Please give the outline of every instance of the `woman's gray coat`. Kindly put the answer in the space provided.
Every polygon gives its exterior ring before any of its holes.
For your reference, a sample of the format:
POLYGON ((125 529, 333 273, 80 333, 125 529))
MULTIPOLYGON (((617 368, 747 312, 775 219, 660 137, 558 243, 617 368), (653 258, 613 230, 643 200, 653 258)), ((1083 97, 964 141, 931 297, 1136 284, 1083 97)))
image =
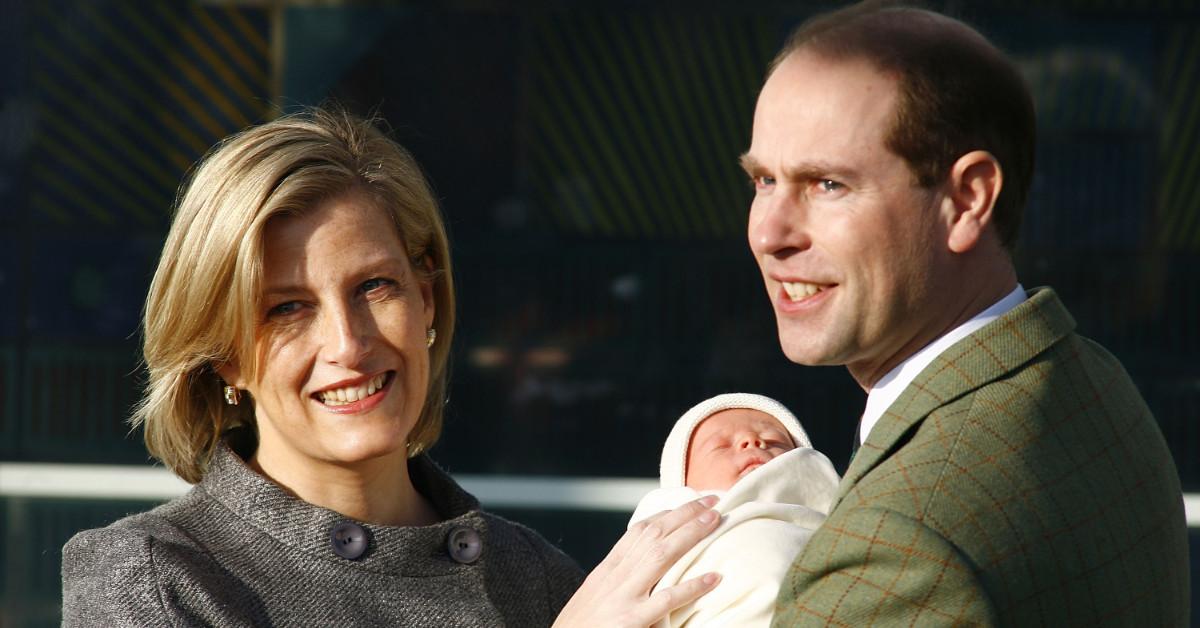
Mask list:
POLYGON ((529 529, 480 510, 477 501, 423 455, 409 461, 413 483, 445 520, 428 527, 389 527, 349 522, 338 513, 300 501, 248 468, 227 446, 221 445, 205 478, 185 495, 151 511, 124 518, 104 528, 80 532, 63 549, 63 622, 65 626, 387 626, 548 626, 581 582, 582 573, 572 560, 529 529), (339 542, 330 538, 341 523, 339 542))

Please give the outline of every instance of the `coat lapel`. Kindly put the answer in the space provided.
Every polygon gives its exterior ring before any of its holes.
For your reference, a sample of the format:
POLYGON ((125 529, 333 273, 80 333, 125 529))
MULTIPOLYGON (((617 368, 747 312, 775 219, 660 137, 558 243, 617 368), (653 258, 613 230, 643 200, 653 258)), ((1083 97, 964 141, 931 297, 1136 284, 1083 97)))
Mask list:
POLYGON ((852 459, 835 498, 834 508, 865 475, 890 455, 904 436, 935 409, 1006 375, 1032 359, 1072 331, 1076 324, 1052 289, 1039 288, 1030 291, 1025 302, 953 345, 924 369, 886 411, 852 459))

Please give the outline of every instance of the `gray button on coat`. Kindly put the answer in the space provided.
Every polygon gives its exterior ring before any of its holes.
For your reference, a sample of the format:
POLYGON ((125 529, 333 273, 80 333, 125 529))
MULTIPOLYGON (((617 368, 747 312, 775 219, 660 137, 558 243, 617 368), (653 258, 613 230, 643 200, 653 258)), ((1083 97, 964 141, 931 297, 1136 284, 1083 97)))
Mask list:
POLYGON ((335 551, 333 530, 348 520, 341 514, 300 501, 249 469, 235 453, 222 444, 203 480, 185 495, 148 512, 126 517, 104 528, 80 532, 63 549, 63 622, 65 626, 353 626, 549 626, 583 579, 576 563, 528 528, 480 510, 478 502, 422 454, 409 462, 415 488, 428 498, 444 521, 427 527, 393 527, 359 524, 366 532, 366 550, 359 552, 335 551), (462 538, 471 539, 473 560, 464 562, 462 538))

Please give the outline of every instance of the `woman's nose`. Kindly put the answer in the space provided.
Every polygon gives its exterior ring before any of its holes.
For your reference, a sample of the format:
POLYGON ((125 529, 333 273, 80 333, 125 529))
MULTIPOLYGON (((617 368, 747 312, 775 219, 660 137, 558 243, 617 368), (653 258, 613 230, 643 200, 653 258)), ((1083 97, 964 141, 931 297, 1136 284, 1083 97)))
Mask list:
POLYGON ((357 366, 368 353, 370 345, 367 341, 367 325, 349 308, 339 308, 326 311, 324 331, 324 344, 325 358, 327 362, 349 368, 357 366))

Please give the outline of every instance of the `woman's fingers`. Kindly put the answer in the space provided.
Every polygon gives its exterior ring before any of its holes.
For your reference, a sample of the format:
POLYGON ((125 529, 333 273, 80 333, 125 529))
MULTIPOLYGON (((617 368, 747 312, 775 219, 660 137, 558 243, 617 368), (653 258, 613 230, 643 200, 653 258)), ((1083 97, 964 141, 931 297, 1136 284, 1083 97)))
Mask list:
POLYGON ((613 567, 623 561, 644 533, 649 521, 663 516, 672 511, 663 511, 631 526, 620 538, 593 573, 597 572, 603 567, 613 567))
POLYGON ((712 524, 718 516, 709 509, 717 502, 716 496, 706 496, 675 509, 658 513, 631 526, 592 573, 593 576, 606 575, 614 571, 627 572, 637 566, 645 557, 648 551, 664 556, 670 548, 659 541, 687 528, 687 524, 691 523, 694 539, 675 537, 667 543, 674 543, 680 557, 701 538, 709 533, 712 528, 704 529, 712 524), (695 523, 702 517, 700 528, 696 530, 695 523))
POLYGON ((647 615, 637 619, 638 625, 649 625, 668 615, 672 611, 695 601, 715 588, 721 579, 719 574, 712 572, 699 577, 688 580, 677 585, 654 592, 650 597, 647 604, 641 608, 647 615))
POLYGON ((616 576, 621 578, 633 587, 647 591, 656 583, 677 560, 717 527, 720 515, 711 509, 718 499, 713 496, 707 496, 676 509, 655 515, 631 527, 626 537, 637 531, 625 557, 613 567, 616 576))
POLYGON ((673 564, 719 524, 719 515, 710 509, 717 501, 715 497, 706 497, 673 510, 660 513, 630 527, 599 566, 590 574, 554 622, 557 627, 580 626, 607 626, 639 628, 653 624, 677 608, 695 600, 715 587, 720 578, 715 574, 709 574, 668 588, 650 595, 651 590, 673 564))

